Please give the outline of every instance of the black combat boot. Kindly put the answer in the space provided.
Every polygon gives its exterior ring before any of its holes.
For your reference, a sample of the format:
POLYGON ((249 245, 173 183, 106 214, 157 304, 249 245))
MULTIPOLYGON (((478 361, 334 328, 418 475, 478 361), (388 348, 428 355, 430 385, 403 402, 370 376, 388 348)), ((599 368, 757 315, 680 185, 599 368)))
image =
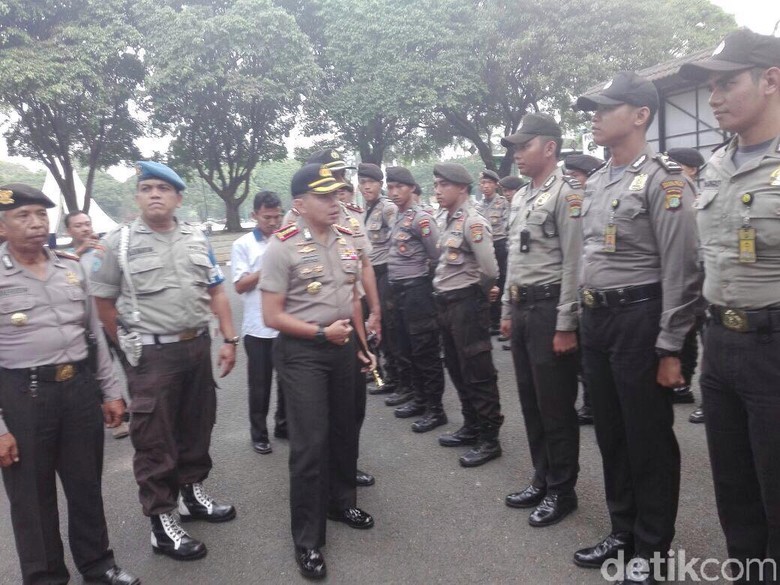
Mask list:
POLYGON ((499 427, 494 425, 483 423, 480 428, 480 434, 478 443, 474 448, 461 455, 459 459, 460 465, 464 467, 476 467, 484 464, 502 455, 502 451, 498 436, 499 427))
POLYGON ((446 447, 454 447, 472 445, 477 444, 479 437, 479 425, 474 420, 464 420, 463 426, 453 433, 448 433, 441 436, 437 439, 440 445, 446 447))
POLYGON ((155 553, 166 555, 177 560, 195 560, 203 557, 208 553, 205 544, 191 537, 181 527, 173 513, 166 513, 158 515, 151 515, 152 528, 151 537, 151 543, 155 553))
POLYGON ((447 424, 448 420, 442 406, 440 404, 436 406, 431 406, 427 408, 423 417, 412 424, 412 431, 419 433, 425 433, 445 424, 447 424))
POLYGON ((205 491, 201 483, 194 483, 181 486, 178 507, 182 522, 186 522, 194 520, 203 520, 214 523, 229 521, 235 518, 236 514, 236 510, 232 505, 220 504, 213 500, 205 491))

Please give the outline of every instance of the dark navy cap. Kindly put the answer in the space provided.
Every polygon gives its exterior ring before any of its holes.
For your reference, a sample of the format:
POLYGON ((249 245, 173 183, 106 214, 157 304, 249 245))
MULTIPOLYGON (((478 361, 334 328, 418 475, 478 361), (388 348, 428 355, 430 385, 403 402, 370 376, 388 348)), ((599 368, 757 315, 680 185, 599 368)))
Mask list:
POLYGON ((565 157, 564 161, 564 165, 567 170, 577 170, 583 172, 589 176, 597 169, 604 165, 604 161, 601 159, 590 155, 582 154, 573 154, 565 157))
POLYGON ((47 208, 52 208, 56 205, 40 190, 25 184, 19 183, 10 183, 0 187, 0 211, 5 211, 15 209, 27 205, 41 205, 47 208))
POLYGON ((687 147, 670 148, 666 154, 674 161, 678 163, 689 167, 698 168, 704 165, 705 161, 701 153, 697 149, 687 147))
POLYGON ((458 163, 436 163, 433 172, 434 176, 441 178, 456 184, 470 185, 473 183, 473 179, 465 166, 458 163))
POLYGON ((388 167, 386 170, 386 176, 387 182, 396 182, 411 186, 416 186, 416 182, 410 171, 406 167, 396 166, 394 167, 388 167))
POLYGON ((366 177, 374 180, 380 182, 384 181, 384 175, 380 167, 375 164, 371 163, 359 163, 357 170, 358 177, 366 177))
POLYGON ((501 139, 501 143, 504 147, 509 148, 516 146, 520 146, 539 136, 562 137, 561 129, 556 120, 547 114, 539 113, 529 113, 524 116, 518 129, 515 133, 501 139))
POLYGON ((338 181, 334 178, 330 169, 323 165, 315 163, 305 165, 294 174, 291 181, 291 193, 292 197, 299 197, 311 192, 316 195, 327 195, 341 188, 346 187, 346 183, 338 181))
POLYGON ((586 111, 596 111, 600 105, 614 105, 627 104, 637 107, 648 107, 654 114, 659 108, 659 97, 656 89, 651 81, 633 72, 624 71, 618 73, 598 93, 580 96, 576 101, 575 109, 586 111))
POLYGON ((522 187, 525 183, 519 177, 513 176, 509 176, 502 178, 499 182, 499 186, 505 189, 512 190, 516 190, 522 187))
POLYGON ((499 182, 500 178, 496 172, 489 169, 485 169, 481 172, 480 177, 482 179, 487 179, 493 181, 497 183, 499 182))
POLYGON ((772 36, 758 34, 747 29, 740 29, 728 35, 718 46, 710 57, 698 62, 688 63, 681 66, 679 73, 684 78, 699 81, 705 81, 712 72, 731 72, 749 69, 755 67, 768 68, 780 65, 780 38, 772 36))
POLYGON ((139 161, 135 163, 135 168, 138 182, 150 179, 160 179, 174 186, 178 192, 186 190, 186 185, 179 175, 169 167, 161 163, 153 161, 139 161))
POLYGON ((314 164, 314 163, 322 165, 333 171, 337 171, 356 168, 353 166, 348 166, 337 151, 332 149, 321 150, 314 153, 306 160, 305 164, 314 164))

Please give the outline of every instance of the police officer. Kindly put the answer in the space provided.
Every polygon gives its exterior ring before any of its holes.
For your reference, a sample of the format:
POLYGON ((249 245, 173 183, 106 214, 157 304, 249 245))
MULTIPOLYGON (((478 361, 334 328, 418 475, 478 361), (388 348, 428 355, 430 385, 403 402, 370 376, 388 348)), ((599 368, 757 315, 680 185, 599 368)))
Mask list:
POLYGON ((101 489, 104 441, 103 420, 110 428, 120 425, 125 408, 93 303, 87 295, 87 282, 77 257, 63 252, 51 252, 45 247, 50 227, 46 209, 55 206, 41 191, 27 185, 17 183, 0 186, 0 235, 5 241, 0 247, 0 459, 24 585, 69 583, 60 536, 55 473, 59 478, 68 503, 70 546, 76 566, 87 581, 118 585, 138 585, 140 580, 116 566, 108 538, 101 489))
POLYGON ((431 275, 438 257, 438 230, 431 216, 414 203, 415 181, 409 170, 403 167, 389 167, 387 171, 387 192, 398 210, 391 232, 388 260, 388 278, 394 304, 399 354, 399 370, 402 382, 414 389, 414 399, 395 410, 403 416, 426 415, 411 425, 414 432, 425 432, 435 428, 437 419, 433 414, 443 412, 442 399, 444 388, 444 376, 440 356, 439 328, 432 293, 431 275))
POLYGON ((335 179, 327 168, 315 163, 303 166, 292 178, 291 191, 299 217, 296 223, 278 231, 270 243, 261 282, 264 320, 280 332, 275 351, 275 364, 286 393, 290 446, 290 498, 292 533, 299 570, 306 578, 324 578, 327 566, 320 550, 325 543, 326 516, 358 529, 372 528, 374 521, 370 515, 356 507, 356 486, 357 436, 354 393, 356 342, 353 330, 357 330, 362 346, 365 342, 359 294, 356 287, 360 268, 358 254, 350 229, 338 225, 339 207, 335 192, 342 184, 335 179))
MULTIPOLYGON (((709 103, 722 129, 736 136, 715 152, 702 171, 697 217, 705 267, 704 296, 709 305, 709 324, 704 333, 704 350, 700 385, 706 410, 706 429, 719 517, 725 535, 729 556, 745 568, 747 559, 772 559, 776 566, 780 561, 780 469, 777 454, 780 449, 780 395, 777 388, 780 377, 780 156, 780 38, 762 35, 743 29, 728 35, 711 57, 680 69, 681 76, 707 83, 711 92, 709 103)), ((760 582, 753 571, 748 582, 760 582)), ((778 575, 764 577, 768 583, 778 575)))
MULTIPOLYGON (((510 203, 506 198, 497 192, 500 178, 496 172, 485 168, 480 175, 479 186, 483 197, 476 205, 474 209, 490 222, 492 234, 494 251, 499 270, 497 285, 499 289, 499 295, 503 293, 506 275, 507 253, 507 233, 510 211, 510 203)), ((501 315, 501 302, 500 297, 496 301, 491 303, 491 333, 499 334, 501 315)))
POLYGON ((591 392, 596 434, 603 461, 606 496, 613 532, 598 545, 577 551, 573 559, 579 566, 598 567, 609 558, 633 554, 624 583, 655 583, 647 561, 655 554, 666 555, 674 535, 680 480, 680 452, 673 428, 671 389, 682 384, 679 355, 684 339, 694 322, 694 306, 699 296, 700 274, 697 267, 697 241, 692 207, 693 188, 676 163, 654 152, 646 140, 646 132, 659 106, 658 95, 652 82, 631 72, 620 72, 599 93, 579 97, 575 107, 593 112, 592 125, 595 142, 611 149, 611 161, 588 179, 581 210, 584 244, 581 284, 584 307, 581 322, 584 373, 591 392))
MULTIPOLYGON (((476 445, 458 459, 463 467, 479 466, 502 455, 498 436, 500 427, 503 422, 497 386, 497 374, 492 362, 490 330, 489 297, 498 295, 498 289, 494 286, 498 273, 489 222, 474 209, 469 200, 473 179, 463 165, 455 163, 439 163, 434 166, 434 188, 440 204, 446 211, 439 240, 440 256, 433 281, 447 369, 460 398, 464 420, 463 426, 453 433, 442 437, 440 443, 444 445, 471 444, 477 435, 476 445)), ((441 425, 448 421, 443 411, 430 413, 431 424, 441 425)))
POLYGON ((557 523, 577 508, 575 488, 578 473, 579 431, 575 409, 578 388, 577 283, 579 261, 582 250, 582 239, 579 221, 583 197, 581 183, 563 174, 557 163, 562 143, 561 129, 551 116, 531 112, 524 117, 518 132, 501 140, 512 151, 519 171, 532 180, 518 195, 511 222, 507 285, 503 297, 502 334, 512 337, 511 347, 518 390, 535 474, 531 485, 519 492, 507 495, 507 506, 524 508, 536 507, 529 518, 530 525, 540 527, 557 523))
POLYGON ((510 216, 511 214, 511 205, 515 195, 519 189, 525 185, 523 181, 520 177, 512 176, 506 176, 501 179, 498 184, 501 189, 501 193, 510 204, 510 216))
POLYGON ((134 469, 143 513, 151 518, 153 551, 181 560, 200 558, 206 554, 205 544, 187 535, 173 511, 177 508, 182 521, 201 520, 216 522, 230 521, 237 515, 233 506, 217 503, 201 485, 211 471, 210 440, 216 417, 216 387, 212 372, 209 330, 211 314, 216 314, 224 340, 220 345, 218 364, 223 378, 235 364, 235 351, 240 338, 235 334, 228 299, 222 284, 224 280, 204 232, 176 219, 175 210, 181 205, 185 183, 171 168, 153 161, 136 162, 136 201, 142 214, 135 221, 106 235, 103 252, 96 252, 90 283, 105 331, 117 342, 118 320, 122 320, 122 336, 130 343, 118 343, 126 351, 123 362, 131 398, 131 439, 135 448, 134 469))

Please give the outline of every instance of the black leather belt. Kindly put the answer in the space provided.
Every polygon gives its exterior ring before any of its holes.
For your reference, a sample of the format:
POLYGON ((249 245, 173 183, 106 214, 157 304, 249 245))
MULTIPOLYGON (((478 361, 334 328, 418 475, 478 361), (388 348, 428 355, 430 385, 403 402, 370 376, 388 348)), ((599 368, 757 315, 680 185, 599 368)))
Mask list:
POLYGON ((11 373, 20 374, 34 378, 40 382, 65 382, 71 380, 80 372, 86 369, 88 364, 88 358, 77 362, 49 365, 15 369, 7 369, 11 373))
POLYGON ((433 296, 436 301, 441 304, 446 304, 455 302, 476 296, 479 293, 480 289, 479 285, 474 284, 467 287, 450 291, 434 292, 433 296))
POLYGON ((426 276, 420 276, 422 277, 417 277, 406 279, 391 281, 389 283, 390 287, 395 291, 405 290, 419 286, 423 285, 430 284, 430 278, 426 276))
POLYGON ((590 309, 601 307, 620 307, 655 299, 661 298, 662 294, 662 287, 660 283, 652 283, 652 284, 632 286, 622 288, 602 290, 583 288, 580 293, 582 305, 590 309))
POLYGON ((780 331, 780 309, 743 310, 715 305, 710 305, 708 309, 709 314, 713 322, 722 326, 732 331, 744 333, 780 331))
POLYGON ((533 285, 525 286, 513 285, 509 286, 510 304, 518 305, 543 300, 559 299, 560 296, 561 286, 558 282, 553 284, 533 285))

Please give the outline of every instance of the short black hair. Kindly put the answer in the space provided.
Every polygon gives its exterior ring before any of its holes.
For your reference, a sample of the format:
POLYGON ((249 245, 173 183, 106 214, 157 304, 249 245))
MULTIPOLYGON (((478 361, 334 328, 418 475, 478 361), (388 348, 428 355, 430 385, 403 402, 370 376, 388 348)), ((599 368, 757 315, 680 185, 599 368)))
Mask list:
POLYGON ((80 215, 86 215, 89 219, 89 215, 84 211, 79 210, 73 211, 72 211, 65 215, 64 218, 64 224, 67 229, 69 226, 70 220, 74 217, 80 215))
POLYGON ((257 193, 254 198, 253 205, 253 210, 257 211, 263 207, 271 209, 281 207, 281 201, 278 195, 272 191, 264 190, 257 193))

